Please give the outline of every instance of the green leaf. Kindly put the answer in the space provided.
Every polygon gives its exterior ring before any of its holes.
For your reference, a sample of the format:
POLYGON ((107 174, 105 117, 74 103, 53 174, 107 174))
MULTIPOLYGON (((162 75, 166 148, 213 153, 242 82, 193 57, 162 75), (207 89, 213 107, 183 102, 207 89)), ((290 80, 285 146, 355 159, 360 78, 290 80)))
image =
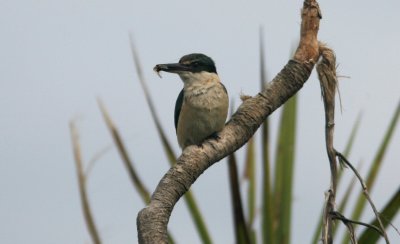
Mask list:
MULTIPOLYGON (((391 120, 388 128, 373 161, 370 169, 366 178, 366 185, 369 191, 371 191, 378 173, 383 162, 383 159, 388 147, 390 141, 393 135, 400 116, 400 102, 399 102, 396 109, 395 113, 391 120)), ((366 201, 364 194, 360 193, 355 206, 351 219, 355 220, 359 220, 362 213, 365 207, 366 201)), ((344 236, 342 243, 344 244, 348 242, 348 236, 344 236)))
MULTIPOLYGON (((273 223, 272 200, 270 170, 271 172, 270 161, 270 154, 269 149, 270 145, 269 140, 269 128, 268 117, 261 126, 262 136, 261 134, 262 154, 262 212, 261 221, 262 237, 263 243, 272 243, 274 238, 273 223)), ((261 89, 263 90, 267 81, 266 69, 265 68, 264 50, 263 31, 262 27, 260 27, 260 79, 261 89)))
MULTIPOLYGON (((357 117, 355 124, 354 124, 349 138, 345 147, 345 149, 342 154, 343 154, 347 159, 349 155, 354 143, 355 137, 358 131, 360 124, 362 115, 360 112, 359 115, 357 117)), ((343 167, 339 170, 338 169, 337 181, 338 186, 342 178, 343 172, 343 167)))
POLYGON ((296 127, 297 97, 297 94, 286 102, 282 111, 279 129, 278 142, 275 167, 275 188, 274 192, 275 208, 274 210, 276 214, 275 219, 277 222, 277 230, 276 243, 285 244, 289 243, 290 239, 291 225, 292 192, 295 149, 296 127))
MULTIPOLYGON (((245 164, 245 178, 249 181, 248 188, 247 197, 248 195, 248 224, 249 228, 253 233, 253 226, 255 218, 256 208, 256 176, 255 171, 256 173, 255 156, 255 150, 254 139, 253 137, 248 141, 247 146, 247 148, 245 164)), ((256 240, 252 238, 252 242, 250 243, 256 243, 256 240)))
POLYGON ((248 209, 249 222, 249 226, 252 226, 255 217, 255 213, 256 205, 255 207, 256 199, 256 179, 255 170, 256 172, 255 163, 255 156, 254 139, 252 138, 248 141, 247 145, 247 149, 245 163, 245 171, 244 175, 245 179, 249 181, 248 188, 248 203, 249 211, 248 209))
POLYGON ((350 136, 348 139, 347 143, 345 147, 345 149, 342 154, 347 158, 348 158, 353 147, 354 141, 357 134, 358 130, 359 129, 362 117, 362 113, 359 113, 356 119, 356 121, 351 131, 350 136))
MULTIPOLYGON (((400 113, 400 101, 395 113, 391 121, 383 140, 375 157, 371 166, 370 170, 366 179, 366 185, 370 192, 371 191, 377 175, 383 162, 383 159, 395 129, 398 122, 399 117, 400 113)), ((352 220, 359 220, 360 217, 365 206, 366 200, 361 192, 357 201, 356 207, 352 216, 352 220)))
MULTIPOLYGON (((400 208, 400 188, 398 188, 397 192, 394 194, 380 213, 381 218, 386 229, 398 212, 400 208)), ((378 240, 381 236, 377 232, 373 230, 367 229, 360 236, 359 243, 368 244, 372 244, 377 243, 378 240)), ((378 220, 375 218, 370 224, 370 225, 379 226, 378 220)))
POLYGON ((236 237, 236 244, 246 244, 251 243, 249 234, 248 230, 243 211, 242 200, 241 198, 239 182, 237 168, 237 161, 234 153, 228 156, 228 164, 229 178, 231 193, 231 199, 233 211, 234 226, 236 237))
POLYGON ((195 198, 191 191, 188 191, 184 196, 185 201, 195 225, 201 239, 204 244, 211 244, 212 242, 211 238, 209 234, 208 230, 202 215, 198 206, 195 198))

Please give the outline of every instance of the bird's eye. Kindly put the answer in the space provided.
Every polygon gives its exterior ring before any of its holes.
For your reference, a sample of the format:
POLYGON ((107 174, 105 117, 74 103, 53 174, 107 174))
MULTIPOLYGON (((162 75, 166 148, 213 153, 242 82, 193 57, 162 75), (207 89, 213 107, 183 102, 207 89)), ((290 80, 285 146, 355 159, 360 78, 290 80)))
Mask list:
POLYGON ((200 63, 196 61, 191 64, 196 67, 200 65, 200 63))

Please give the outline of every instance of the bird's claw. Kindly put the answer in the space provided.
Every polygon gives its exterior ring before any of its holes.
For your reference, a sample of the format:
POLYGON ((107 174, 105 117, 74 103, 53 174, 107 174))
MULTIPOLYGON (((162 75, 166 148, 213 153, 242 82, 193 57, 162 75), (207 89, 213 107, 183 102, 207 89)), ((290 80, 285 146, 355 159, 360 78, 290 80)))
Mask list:
POLYGON ((221 140, 221 138, 218 133, 219 132, 215 132, 213 133, 208 137, 211 139, 216 139, 214 140, 219 141, 220 138, 221 140))
MULTIPOLYGON (((221 138, 218 133, 219 132, 215 132, 213 133, 204 140, 212 139, 216 140, 218 142, 221 138)), ((203 142, 205 141, 202 142, 196 145, 199 146, 197 147, 203 148, 203 142)))

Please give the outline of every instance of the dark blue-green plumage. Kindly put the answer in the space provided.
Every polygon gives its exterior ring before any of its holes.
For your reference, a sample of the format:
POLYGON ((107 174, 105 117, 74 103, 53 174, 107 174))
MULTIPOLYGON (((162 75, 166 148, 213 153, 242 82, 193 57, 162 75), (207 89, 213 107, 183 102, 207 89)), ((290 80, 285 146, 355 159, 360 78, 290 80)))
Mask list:
POLYGON ((177 129, 179 118, 180 113, 183 102, 184 94, 184 89, 182 89, 177 98, 175 106, 174 116, 174 120, 176 131, 177 129))

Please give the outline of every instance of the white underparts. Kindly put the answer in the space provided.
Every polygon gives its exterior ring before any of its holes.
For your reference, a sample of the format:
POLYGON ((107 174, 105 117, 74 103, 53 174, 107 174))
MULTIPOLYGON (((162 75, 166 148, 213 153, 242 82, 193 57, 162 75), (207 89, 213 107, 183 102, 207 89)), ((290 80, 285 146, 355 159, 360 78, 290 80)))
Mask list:
POLYGON ((178 122, 177 129, 178 142, 182 148, 183 148, 189 145, 198 144, 215 132, 219 132, 224 126, 229 105, 228 96, 222 84, 220 83, 218 75, 214 73, 204 72, 193 73, 187 72, 183 72, 179 74, 184 83, 184 97, 178 122))

